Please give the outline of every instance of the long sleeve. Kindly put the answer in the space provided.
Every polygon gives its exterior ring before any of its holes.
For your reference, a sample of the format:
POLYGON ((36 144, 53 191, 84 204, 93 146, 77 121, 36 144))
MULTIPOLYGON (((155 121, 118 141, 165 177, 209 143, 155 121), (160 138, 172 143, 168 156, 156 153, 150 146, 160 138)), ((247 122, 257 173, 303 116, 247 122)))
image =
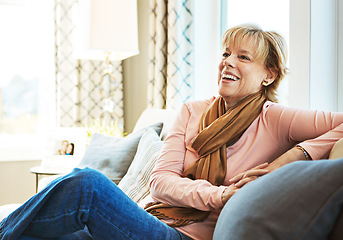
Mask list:
MULTIPOLYGON (((332 147, 339 139, 343 137, 343 113, 336 113, 301 109, 287 108, 280 105, 272 105, 268 112, 266 114, 266 118, 270 125, 271 129, 275 128, 273 132, 282 132, 287 138, 276 138, 284 140, 279 144, 283 146, 287 142, 298 143, 306 149, 313 159, 323 159, 327 158, 332 147)), ((273 135, 277 137, 277 134, 273 135)))
POLYGON ((162 147, 161 154, 151 176, 150 189, 151 194, 154 200, 164 202, 174 206, 178 206, 191 207, 206 211, 218 209, 222 209, 223 205, 221 199, 222 193, 226 187, 220 186, 221 187, 214 186, 206 180, 192 180, 188 178, 182 177, 184 168, 194 163, 197 159, 199 155, 186 148, 190 141, 198 132, 200 118, 204 109, 209 104, 205 102, 194 102, 191 109, 184 105, 178 115, 173 126, 162 147))

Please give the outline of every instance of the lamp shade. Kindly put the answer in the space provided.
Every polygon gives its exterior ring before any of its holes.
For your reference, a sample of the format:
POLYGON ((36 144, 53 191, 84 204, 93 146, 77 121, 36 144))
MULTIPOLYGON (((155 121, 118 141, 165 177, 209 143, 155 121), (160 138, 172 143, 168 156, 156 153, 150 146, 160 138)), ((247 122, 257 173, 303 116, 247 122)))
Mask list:
POLYGON ((138 43, 137 10, 137 0, 80 0, 79 3, 78 20, 76 24, 76 58, 83 59, 104 60, 105 53, 109 54, 109 60, 122 60, 135 55, 139 54, 138 43))

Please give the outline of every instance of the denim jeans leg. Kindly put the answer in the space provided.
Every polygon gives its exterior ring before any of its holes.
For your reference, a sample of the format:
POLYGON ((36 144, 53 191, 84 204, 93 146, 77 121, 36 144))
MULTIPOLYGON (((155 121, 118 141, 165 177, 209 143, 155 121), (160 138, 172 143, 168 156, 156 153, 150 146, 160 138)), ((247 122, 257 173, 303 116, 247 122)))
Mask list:
POLYGON ((82 230, 87 226, 90 233, 94 239, 161 239, 165 240, 170 239, 181 239, 179 232, 163 223, 156 218, 146 212, 122 192, 115 184, 102 174, 97 171, 85 168, 87 169, 76 169, 71 173, 54 181, 11 214, 4 220, 3 239, 5 240, 9 239, 14 240, 23 235, 39 238, 59 238, 72 233, 82 230))
MULTIPOLYGON (((69 234, 56 238, 53 239, 49 238, 51 240, 92 240, 94 239, 90 234, 87 228, 87 227, 83 230, 82 230, 69 234)), ((33 237, 33 236, 22 235, 17 239, 20 240, 46 240, 46 238, 33 237)))
POLYGON ((282 167, 246 185, 231 198, 224 207, 221 213, 216 226, 213 239, 217 240, 219 239, 242 240, 259 239, 270 240, 274 239, 283 240, 295 239, 302 240, 317 240, 326 239, 334 225, 335 221, 341 210, 343 202, 343 159, 337 160, 301 161, 292 163, 282 167))

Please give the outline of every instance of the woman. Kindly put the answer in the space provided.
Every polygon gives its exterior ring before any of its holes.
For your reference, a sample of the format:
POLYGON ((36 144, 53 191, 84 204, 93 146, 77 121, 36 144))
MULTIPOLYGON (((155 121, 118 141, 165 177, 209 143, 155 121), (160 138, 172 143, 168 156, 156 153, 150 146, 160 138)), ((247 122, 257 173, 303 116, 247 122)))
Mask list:
MULTIPOLYGON (((332 146, 338 139, 343 137, 343 114, 337 114, 291 109, 275 104, 275 92, 286 71, 286 52, 282 37, 275 33, 265 32, 254 26, 239 26, 226 31, 223 41, 224 54, 219 66, 219 97, 207 100, 186 103, 182 108, 163 146, 161 155, 151 176, 151 199, 144 210, 136 205, 102 174, 90 169, 75 169, 73 173, 55 181, 31 199, 1 223, 2 239, 40 239, 49 237, 63 239, 80 239, 81 234, 86 234, 85 226, 95 239, 211 239, 220 213, 226 202, 247 183, 253 181, 249 186, 261 179, 267 179, 270 172, 284 165, 298 160, 326 158, 332 146), (301 142, 297 147, 293 146, 301 142), (157 216, 160 220, 151 215, 157 216)), ((222 236, 225 218, 218 223, 219 229, 215 235, 222 236)))

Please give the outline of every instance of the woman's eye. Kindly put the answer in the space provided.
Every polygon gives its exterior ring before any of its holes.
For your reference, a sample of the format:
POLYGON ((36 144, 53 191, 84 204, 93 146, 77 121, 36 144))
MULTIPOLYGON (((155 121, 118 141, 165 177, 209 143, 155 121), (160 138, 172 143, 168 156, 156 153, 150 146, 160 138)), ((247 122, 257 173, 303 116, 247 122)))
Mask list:
POLYGON ((244 60, 248 60, 249 62, 250 58, 248 56, 242 55, 239 57, 244 60))
POLYGON ((230 54, 228 53, 223 53, 222 57, 223 55, 223 58, 226 58, 230 56, 230 54))

